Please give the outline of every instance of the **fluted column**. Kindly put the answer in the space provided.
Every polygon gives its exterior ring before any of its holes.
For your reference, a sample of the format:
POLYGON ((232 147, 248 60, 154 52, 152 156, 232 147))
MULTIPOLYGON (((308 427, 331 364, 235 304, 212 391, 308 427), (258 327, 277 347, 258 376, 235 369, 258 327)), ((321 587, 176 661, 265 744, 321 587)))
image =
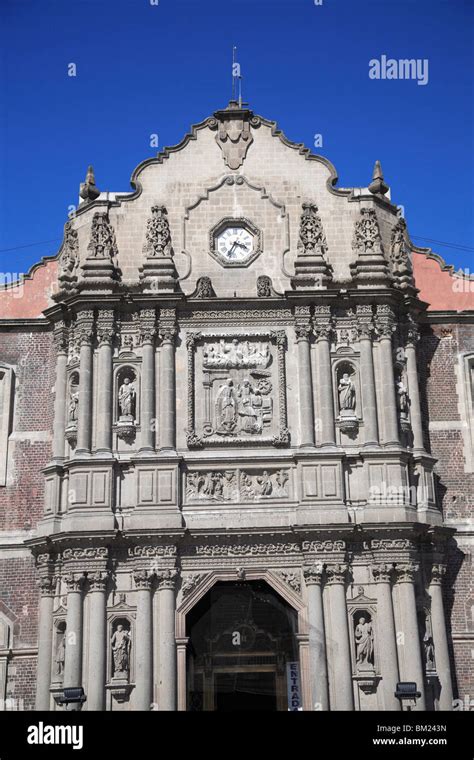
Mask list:
POLYGON ((176 710, 177 688, 177 671, 175 625, 175 589, 177 574, 176 569, 168 569, 157 572, 159 600, 160 672, 160 687, 159 710, 172 711, 176 710))
POLYGON ((334 686, 333 691, 335 704, 333 709, 350 711, 354 709, 352 670, 345 586, 345 581, 347 570, 345 566, 337 564, 326 568, 326 572, 331 614, 331 628, 329 635, 333 643, 333 660, 332 664, 334 679, 334 686))
POLYGON ((297 324, 295 328, 298 350, 299 403, 300 417, 300 446, 309 446, 313 447, 315 443, 313 398, 310 347, 310 342, 311 328, 309 324, 297 324))
POLYGON ((429 593, 431 597, 431 619, 434 648, 436 670, 440 684, 439 708, 442 710, 452 710, 453 706, 453 695, 450 662, 442 590, 442 582, 446 569, 444 565, 437 564, 432 566, 431 579, 429 589, 429 593))
POLYGON ((416 682, 418 690, 421 694, 413 709, 420 711, 425 710, 425 699, 424 672, 420 646, 415 589, 415 577, 419 566, 409 561, 408 563, 396 565, 396 579, 399 596, 399 605, 401 620, 401 631, 403 636, 399 638, 400 663, 404 666, 400 667, 402 680, 416 682))
POLYGON ((395 626, 391 586, 391 579, 392 567, 386 564, 374 565, 371 572, 377 585, 377 645, 379 649, 379 657, 382 679, 381 687, 384 701, 384 710, 400 711, 400 702, 395 696, 396 685, 399 680, 399 676, 395 626))
POLYGON ((61 461, 65 458, 65 437, 66 415, 67 377, 67 351, 68 347, 67 336, 67 330, 63 321, 59 321, 55 327, 54 332, 54 340, 57 351, 55 389, 54 416, 53 439, 53 459, 61 461))
POLYGON ((141 392, 141 438, 140 453, 151 454, 155 451, 155 353, 156 314, 154 309, 141 310, 140 317, 140 329, 142 345, 142 369, 141 392))
POLYGON ((38 644, 36 710, 40 711, 42 710, 46 711, 50 709, 50 694, 52 659, 52 655, 53 619, 52 621, 55 586, 55 579, 50 576, 40 578, 39 583, 41 595, 39 605, 39 621, 38 644))
POLYGON ((376 323, 379 340, 381 379, 381 385, 383 404, 384 441, 385 445, 399 445, 398 417, 392 349, 392 336, 394 329, 394 317, 393 310, 386 305, 378 305, 377 310, 377 319, 376 323))
POLYGON ((152 653, 153 649, 152 632, 152 587, 154 576, 146 571, 141 570, 134 573, 134 578, 136 591, 136 610, 135 681, 134 709, 139 710, 149 710, 153 699, 153 670, 152 653))
POLYGON ((92 383, 93 361, 93 348, 92 344, 93 332, 93 311, 85 311, 79 313, 77 320, 77 328, 80 340, 80 374, 78 420, 77 445, 76 454, 77 456, 90 454, 91 448, 92 422, 93 409, 92 408, 92 383))
POLYGON ((413 437, 413 450, 424 451, 424 447, 421 408, 419 386, 416 347, 419 336, 417 327, 415 323, 411 321, 408 328, 405 350, 406 356, 406 367, 408 383, 408 390, 410 401, 410 415, 413 437))
POLYGON ((112 344, 114 333, 114 312, 100 312, 97 325, 97 334, 99 346, 98 353, 98 398, 97 421, 97 453, 104 455, 112 455, 112 423, 113 401, 113 351, 112 344))
POLYGON ((316 352, 318 371, 317 400, 318 406, 316 416, 319 420, 318 425, 320 432, 320 442, 322 446, 329 445, 335 445, 335 419, 333 389, 333 383, 330 352, 331 320, 330 307, 318 306, 315 318, 316 352))
POLYGON ((160 336, 161 340, 160 363, 160 450, 174 450, 176 445, 176 437, 175 430, 176 422, 175 417, 176 413, 175 384, 175 349, 176 327, 174 320, 174 310, 161 310, 160 321, 160 336))
MULTIPOLYGON (((65 577, 67 588, 67 604, 65 661, 63 686, 69 688, 82 686, 82 651, 83 629, 83 599, 82 592, 84 580, 84 575, 71 574, 65 577)), ((79 705, 71 705, 71 709, 80 709, 79 705)))
POLYGON ((309 637, 309 657, 311 692, 312 696, 310 709, 328 711, 329 705, 327 663, 326 644, 322 592, 322 582, 323 564, 315 564, 304 569, 304 576, 307 589, 309 637))
POLYGON ((379 445, 376 392, 373 356, 372 335, 373 331, 372 314, 372 307, 368 305, 357 305, 359 347, 360 353, 360 369, 362 400, 362 412, 364 423, 364 446, 379 445))
POLYGON ((108 573, 104 571, 98 571, 88 575, 90 604, 89 609, 89 615, 90 621, 89 625, 88 658, 88 696, 87 704, 88 710, 105 710, 106 656, 106 590, 108 573))

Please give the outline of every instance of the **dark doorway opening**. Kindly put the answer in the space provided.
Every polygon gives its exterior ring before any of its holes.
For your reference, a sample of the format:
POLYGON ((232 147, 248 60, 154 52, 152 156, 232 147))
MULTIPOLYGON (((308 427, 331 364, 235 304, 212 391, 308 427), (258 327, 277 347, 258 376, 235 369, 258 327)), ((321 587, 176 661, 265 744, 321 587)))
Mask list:
POLYGON ((205 595, 187 615, 186 634, 189 638, 187 657, 187 709, 194 711, 271 711, 288 709, 288 684, 287 665, 298 661, 298 648, 296 639, 297 613, 263 580, 218 583, 205 595))

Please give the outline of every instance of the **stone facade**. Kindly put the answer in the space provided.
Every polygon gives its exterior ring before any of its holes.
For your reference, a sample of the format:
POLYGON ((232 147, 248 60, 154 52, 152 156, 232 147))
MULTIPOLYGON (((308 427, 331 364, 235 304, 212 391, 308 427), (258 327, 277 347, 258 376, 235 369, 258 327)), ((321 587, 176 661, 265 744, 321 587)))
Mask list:
POLYGON ((394 693, 398 681, 417 681, 417 710, 448 710, 472 691, 472 487, 474 467, 474 297, 459 305, 453 273, 431 252, 414 247, 389 195, 378 164, 370 188, 337 189, 334 166, 284 137, 274 123, 232 104, 195 127, 180 144, 137 166, 129 194, 99 193, 90 167, 75 218, 67 222, 60 252, 0 295, 0 694, 20 707, 57 710, 64 686, 84 686, 87 710, 239 709, 228 687, 229 677, 244 679, 249 694, 265 695, 267 709, 344 710, 401 709, 394 693))

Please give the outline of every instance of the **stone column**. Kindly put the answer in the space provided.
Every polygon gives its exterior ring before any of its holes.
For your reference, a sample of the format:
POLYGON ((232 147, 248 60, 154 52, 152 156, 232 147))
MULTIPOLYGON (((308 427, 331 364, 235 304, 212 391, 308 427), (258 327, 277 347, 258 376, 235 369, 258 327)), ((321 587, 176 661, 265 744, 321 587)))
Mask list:
POLYGON ((160 683, 159 710, 172 711, 176 710, 177 682, 176 643, 175 634, 175 589, 177 574, 176 569, 157 570, 159 601, 160 669, 160 683))
POLYGON ((99 345, 98 356, 98 398, 97 421, 97 453, 104 455, 112 455, 112 423, 113 401, 113 351, 112 344, 114 333, 114 315, 112 311, 99 313, 97 332, 99 345))
POLYGON ((409 562, 396 566, 396 578, 399 594, 399 604, 401 620, 401 627, 403 635, 399 643, 402 654, 401 661, 405 665, 401 670, 401 678, 405 681, 416 681, 418 691, 423 695, 417 700, 416 706, 412 709, 419 711, 425 711, 425 695, 423 662, 421 655, 416 602, 415 585, 415 578, 418 567, 416 563, 409 562))
POLYGON ((351 655, 348 625, 345 584, 347 570, 345 566, 337 564, 327 567, 326 572, 331 614, 331 628, 329 635, 333 642, 334 699, 335 699, 334 709, 350 711, 354 709, 351 655))
POLYGON ((378 652, 382 678, 381 688, 383 693, 384 705, 384 710, 400 711, 400 702, 394 695, 399 678, 398 662, 394 616, 391 586, 391 575, 393 568, 387 564, 373 565, 372 573, 377 586, 377 622, 376 626, 377 634, 376 646, 378 647, 378 652))
POLYGON ((80 375, 77 442, 76 456, 78 456, 90 454, 91 448, 92 422, 93 409, 92 408, 92 388, 93 354, 92 340, 93 336, 93 311, 85 311, 79 313, 77 321, 77 328, 80 340, 80 375))
POLYGON ((410 401, 410 415, 413 437, 413 449, 419 451, 424 451, 424 446, 420 398, 416 349, 416 345, 419 338, 418 330, 416 324, 411 322, 408 329, 405 351, 406 355, 406 367, 408 383, 408 390, 410 401))
POLYGON ((54 334, 54 340, 57 351, 55 388, 54 417, 53 440, 53 449, 52 454, 54 460, 58 461, 65 459, 65 438, 66 416, 67 378, 67 352, 68 348, 67 333, 64 322, 60 320, 55 327, 54 334))
POLYGON ((384 426, 384 445, 399 445, 398 416, 396 397, 392 347, 392 336, 394 329, 394 316, 392 308, 384 304, 377 306, 377 320, 376 324, 379 340, 382 397, 384 414, 383 420, 384 426))
POLYGON ((335 420, 332 373, 330 351, 331 321, 330 306, 314 307, 318 310, 315 319, 316 349, 318 372, 317 399, 318 406, 316 415, 320 432, 320 442, 322 446, 335 446, 335 420))
POLYGON ((136 591, 136 606, 135 681, 134 709, 148 711, 153 701, 153 672, 152 653, 153 649, 152 632, 152 587, 154 576, 146 571, 140 570, 134 573, 134 578, 136 591))
POLYGON ((153 454, 155 450, 155 432, 156 428, 155 413, 155 349, 156 315, 154 309, 143 309, 140 314, 140 330, 142 345, 142 366, 141 389, 141 437, 140 454, 153 454))
POLYGON ((55 579, 50 576, 40 578, 39 583, 41 594, 39 606, 39 623, 38 644, 36 710, 41 711, 48 711, 50 708, 50 689, 51 681, 53 634, 53 622, 52 618, 53 610, 55 587, 55 579))
POLYGON ((89 610, 90 621, 89 625, 88 658, 88 685, 87 704, 88 710, 105 710, 106 656, 107 649, 106 632, 106 590, 108 573, 104 571, 99 571, 88 575, 90 603, 89 610))
POLYGON ((311 328, 309 324, 297 324, 295 328, 298 350, 299 403, 300 415, 300 447, 308 446, 313 447, 315 443, 313 397, 311 368, 310 341, 311 328))
POLYGON ((439 708, 442 710, 453 710, 453 695, 448 643, 444 610, 442 588, 442 580, 446 570, 444 565, 437 564, 432 566, 431 579, 429 589, 429 593, 431 597, 431 619, 436 669, 441 688, 439 700, 439 708))
POLYGON ((327 663, 326 644, 322 592, 321 588, 323 571, 323 565, 320 563, 304 568, 304 577, 307 588, 308 610, 310 678, 312 696, 310 709, 328 711, 329 705, 327 663))
POLYGON ((178 711, 186 711, 187 707, 186 671, 187 662, 186 660, 187 646, 189 641, 188 637, 176 640, 177 648, 177 669, 178 687, 177 691, 178 693, 177 700, 178 702, 177 707, 178 711))
MULTIPOLYGON (((70 574, 65 577, 67 588, 66 644, 63 688, 70 688, 83 686, 82 679, 83 601, 82 590, 85 576, 76 574, 70 574)), ((80 710, 80 705, 71 705, 69 709, 80 710)))
POLYGON ((362 400, 362 412, 364 423, 364 446, 379 445, 379 440, 376 393, 372 341, 373 326, 372 321, 372 307, 368 305, 359 305, 357 308, 359 345, 360 353, 360 369, 362 400))
POLYGON ((175 408, 176 404, 175 393, 175 346, 176 328, 174 320, 174 310, 162 310, 160 324, 161 349, 160 354, 160 450, 175 450, 176 443, 175 438, 175 408), (172 312, 173 317, 167 313, 172 312))

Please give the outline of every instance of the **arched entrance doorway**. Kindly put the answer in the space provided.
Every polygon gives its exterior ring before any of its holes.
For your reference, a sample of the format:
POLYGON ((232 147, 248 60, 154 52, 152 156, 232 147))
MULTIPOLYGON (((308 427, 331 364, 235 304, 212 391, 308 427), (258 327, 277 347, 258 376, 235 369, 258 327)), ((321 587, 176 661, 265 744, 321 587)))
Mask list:
POLYGON ((187 709, 193 711, 269 711, 294 709, 302 699, 299 673, 298 614, 264 579, 245 581, 217 581, 186 615, 187 654, 186 659, 186 697, 187 709))

